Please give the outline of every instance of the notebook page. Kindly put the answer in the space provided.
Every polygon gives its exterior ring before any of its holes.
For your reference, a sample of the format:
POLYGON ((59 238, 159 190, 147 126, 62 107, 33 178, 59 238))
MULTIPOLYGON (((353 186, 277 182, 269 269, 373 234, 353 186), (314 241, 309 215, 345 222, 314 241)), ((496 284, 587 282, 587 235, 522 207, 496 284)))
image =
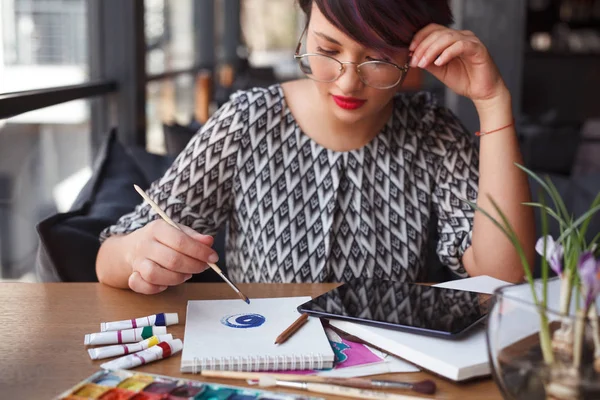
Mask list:
POLYGON ((277 363, 276 369, 288 369, 294 369, 288 363, 293 360, 298 365, 302 362, 317 362, 320 356, 331 367, 334 356, 327 337, 319 319, 311 318, 292 336, 281 345, 274 345, 275 338, 295 321, 300 315, 296 307, 312 298, 300 297, 253 299, 249 305, 239 300, 201 300, 188 302, 182 359, 182 372, 192 372, 185 369, 202 369, 201 363, 206 363, 205 368, 228 369, 259 369, 253 364, 264 363, 266 359, 270 364, 277 363), (208 365, 213 362, 219 365, 208 365))

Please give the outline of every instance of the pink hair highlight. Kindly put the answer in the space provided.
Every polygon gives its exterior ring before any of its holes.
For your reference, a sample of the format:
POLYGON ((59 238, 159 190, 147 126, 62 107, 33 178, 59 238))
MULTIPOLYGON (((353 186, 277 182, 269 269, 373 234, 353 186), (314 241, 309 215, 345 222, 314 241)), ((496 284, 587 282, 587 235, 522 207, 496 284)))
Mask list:
POLYGON ((437 23, 441 25, 449 25, 452 21, 452 14, 447 0, 297 0, 301 8, 309 18, 312 4, 316 3, 320 10, 328 20, 345 34, 365 47, 373 49, 388 55, 394 54, 400 49, 408 47, 415 33, 422 28, 430 23, 437 23))

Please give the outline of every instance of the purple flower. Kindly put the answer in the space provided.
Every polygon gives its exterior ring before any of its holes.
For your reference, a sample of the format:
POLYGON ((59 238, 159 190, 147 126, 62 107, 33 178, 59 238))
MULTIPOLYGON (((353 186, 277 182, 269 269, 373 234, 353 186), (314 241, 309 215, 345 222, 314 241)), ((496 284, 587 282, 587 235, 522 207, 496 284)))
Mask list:
POLYGON ((594 258, 593 252, 588 251, 583 253, 582 253, 578 261, 578 268, 583 288, 586 293, 585 309, 587 310, 596 297, 600 292, 600 261, 594 258))
POLYGON ((562 276, 562 269, 563 247, 557 242, 555 242, 551 236, 546 236, 546 254, 544 254, 544 237, 539 238, 536 244, 535 248, 537 253, 545 257, 549 264, 551 269, 559 276, 562 276))

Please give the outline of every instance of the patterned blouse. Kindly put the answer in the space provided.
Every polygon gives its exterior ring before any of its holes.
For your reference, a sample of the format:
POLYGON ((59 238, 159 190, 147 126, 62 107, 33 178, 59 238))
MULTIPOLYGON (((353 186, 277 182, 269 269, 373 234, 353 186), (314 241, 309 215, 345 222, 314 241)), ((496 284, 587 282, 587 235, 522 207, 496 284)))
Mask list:
MULTIPOLYGON (((237 92, 212 117, 194 137, 162 177, 151 185, 148 193, 174 221, 187 225, 202 233, 213 235, 224 225, 227 231, 226 256, 227 274, 236 282, 341 282, 360 277, 373 277, 403 281, 416 281, 424 276, 429 221, 433 214, 437 215, 439 239, 436 252, 443 264, 460 277, 468 276, 460 258, 470 245, 474 211, 460 199, 476 200, 478 184, 478 153, 471 136, 449 110, 436 104, 435 100, 429 93, 399 94, 394 99, 394 112, 381 132, 362 148, 345 152, 334 151, 323 147, 302 132, 285 102, 282 87, 278 85, 237 92)), ((160 217, 147 205, 142 204, 101 233, 101 241, 114 234, 129 233, 160 217)))

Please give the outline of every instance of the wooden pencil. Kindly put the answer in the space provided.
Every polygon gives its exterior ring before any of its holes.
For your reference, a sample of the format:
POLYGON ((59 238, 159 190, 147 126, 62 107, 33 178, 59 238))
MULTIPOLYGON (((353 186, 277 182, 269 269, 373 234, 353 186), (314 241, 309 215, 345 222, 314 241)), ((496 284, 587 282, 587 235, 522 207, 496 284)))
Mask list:
POLYGON ((308 314, 304 313, 297 319, 286 329, 275 339, 275 344, 281 344, 283 343, 296 332, 298 331, 303 324, 307 322, 308 318, 308 314))
MULTIPOLYGON (((162 218, 164 220, 172 226, 182 232, 184 232, 179 225, 174 222, 138 185, 134 185, 135 190, 141 195, 144 199, 162 218)), ((232 282, 225 276, 220 268, 216 264, 212 263, 207 263, 209 267, 215 271, 237 294, 240 298, 248 304, 250 304, 249 298, 232 282)))

